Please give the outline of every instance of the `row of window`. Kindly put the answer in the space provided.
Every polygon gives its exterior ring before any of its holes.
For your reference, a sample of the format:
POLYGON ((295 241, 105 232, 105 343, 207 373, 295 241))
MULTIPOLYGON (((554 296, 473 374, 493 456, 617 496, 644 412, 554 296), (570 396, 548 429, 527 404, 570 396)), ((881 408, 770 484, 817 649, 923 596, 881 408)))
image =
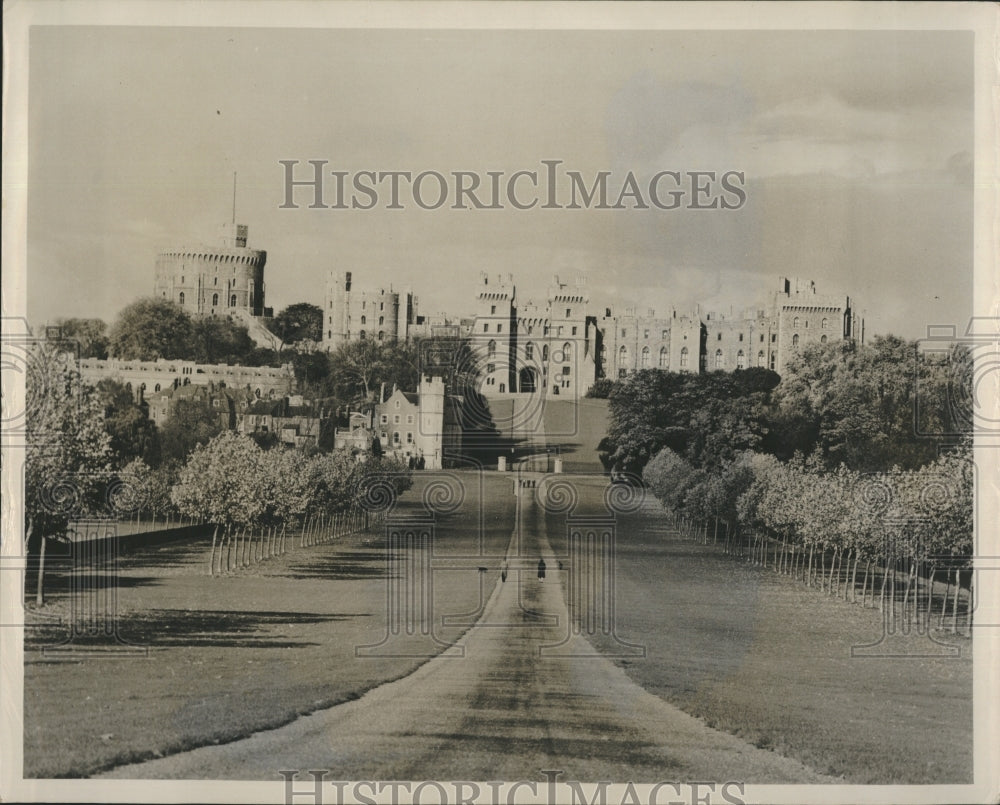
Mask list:
MULTIPOLYGON (((231 294, 229 300, 229 307, 237 307, 237 294, 231 294)), ((219 304, 219 293, 214 293, 212 297, 212 307, 217 307, 219 304)), ((178 296, 178 301, 182 307, 185 303, 185 292, 180 292, 178 296)), ((252 292, 249 296, 249 305, 253 307, 253 295, 252 292)))
MULTIPOLYGON (((651 352, 649 347, 644 347, 640 354, 640 367, 645 368, 651 367, 651 352)), ((669 368, 669 353, 664 346, 659 352, 659 368, 669 368)), ((723 351, 719 348, 714 355, 714 368, 725 368, 725 360, 723 351)), ((619 366, 627 366, 629 361, 627 348, 623 345, 619 350, 619 366)), ((736 369, 746 369, 746 357, 743 350, 739 350, 736 357, 736 369)), ((680 367, 685 369, 688 365, 689 355, 688 347, 683 347, 680 354, 680 367)), ((758 354, 758 366, 763 367, 765 363, 765 354, 762 349, 758 354)), ((794 334, 792 340, 792 347, 799 347, 799 334, 794 334)), ((820 343, 826 344, 829 338, 825 335, 820 338, 820 343)), ((771 368, 774 364, 774 357, 772 352, 771 368)))
MULTIPOLYGON (((388 424, 388 415, 382 414, 380 418, 380 424, 388 424)), ((413 424, 414 420, 414 416, 411 414, 406 416, 406 424, 413 424)), ((401 420, 400 415, 394 415, 393 422, 394 420, 394 424, 399 424, 401 420)))

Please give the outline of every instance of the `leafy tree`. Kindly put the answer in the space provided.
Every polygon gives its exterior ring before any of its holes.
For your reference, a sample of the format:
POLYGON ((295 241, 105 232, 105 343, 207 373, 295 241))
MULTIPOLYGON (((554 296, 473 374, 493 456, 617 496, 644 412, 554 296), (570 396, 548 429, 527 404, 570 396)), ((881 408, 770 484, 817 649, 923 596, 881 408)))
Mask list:
POLYGON ((97 318, 62 318, 55 321, 56 325, 60 327, 62 338, 76 341, 79 347, 79 357, 86 358, 107 359, 109 343, 106 323, 102 320, 97 318))
POLYGON ((138 300, 125 307, 121 312, 112 327, 110 335, 110 351, 116 357, 129 360, 187 359, 191 352, 193 330, 192 317, 177 304, 169 300, 152 297, 138 300))
POLYGON ((337 397, 345 402, 354 403, 372 400, 374 391, 384 376, 384 361, 383 350, 377 342, 369 340, 360 340, 343 343, 330 355, 331 372, 337 397))
POLYGON ((604 377, 597 380, 586 393, 584 397, 599 399, 608 399, 614 390, 617 382, 611 378, 604 377))
POLYGON ((220 529, 245 528, 255 523, 265 514, 268 501, 269 480, 261 450, 247 437, 227 430, 212 439, 206 444, 196 446, 181 471, 171 493, 172 501, 183 514, 214 525, 210 566, 214 569, 215 550, 220 529))
POLYGON ((197 446, 206 444, 224 430, 219 413, 206 401, 199 399, 182 399, 174 400, 167 418, 160 430, 161 453, 164 460, 172 460, 183 463, 193 449, 197 446))
POLYGON ((44 558, 48 538, 65 538, 71 519, 97 511, 102 507, 106 479, 113 457, 109 436, 103 425, 104 413, 102 402, 92 387, 82 384, 71 356, 46 343, 32 349, 26 379, 27 404, 26 409, 27 446, 25 460, 24 503, 25 530, 24 545, 25 555, 38 555, 36 604, 43 604, 44 558))
POLYGON ((290 305, 277 314, 268 325, 268 328, 284 342, 290 344, 305 341, 322 342, 323 310, 314 304, 302 302, 290 305))
POLYGON ((226 316, 206 316, 192 321, 191 343, 186 358, 202 363, 236 363, 245 364, 249 356, 255 353, 256 347, 245 324, 234 321, 226 316))
POLYGON ((133 395, 124 385, 112 379, 107 378, 99 381, 96 387, 97 393, 104 406, 104 424, 109 436, 111 449, 115 458, 115 466, 122 467, 134 458, 142 458, 147 464, 154 466, 159 463, 160 455, 159 435, 155 425, 148 417, 145 409, 135 402, 133 395))

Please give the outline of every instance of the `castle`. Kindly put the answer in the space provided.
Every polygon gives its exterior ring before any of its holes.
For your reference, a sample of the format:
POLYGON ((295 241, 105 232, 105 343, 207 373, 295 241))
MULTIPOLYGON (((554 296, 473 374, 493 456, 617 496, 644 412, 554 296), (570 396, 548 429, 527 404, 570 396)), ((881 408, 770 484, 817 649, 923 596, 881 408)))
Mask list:
POLYGON ((849 339, 864 341, 863 321, 848 298, 820 294, 813 281, 783 277, 766 305, 726 316, 713 312, 671 310, 667 316, 657 316, 653 309, 639 316, 633 307, 619 313, 607 306, 599 319, 589 312, 590 300, 583 277, 571 285, 554 276, 542 303, 519 300, 512 274, 492 278, 483 272, 471 318, 421 317, 415 295, 383 288, 362 291, 352 288, 351 272, 331 272, 324 301, 324 348, 331 349, 350 340, 411 340, 418 337, 441 336, 467 339, 476 356, 480 392, 486 396, 537 394, 574 398, 584 396, 598 378, 620 379, 643 368, 686 372, 727 371, 760 367, 781 373, 791 357, 809 344, 849 339))

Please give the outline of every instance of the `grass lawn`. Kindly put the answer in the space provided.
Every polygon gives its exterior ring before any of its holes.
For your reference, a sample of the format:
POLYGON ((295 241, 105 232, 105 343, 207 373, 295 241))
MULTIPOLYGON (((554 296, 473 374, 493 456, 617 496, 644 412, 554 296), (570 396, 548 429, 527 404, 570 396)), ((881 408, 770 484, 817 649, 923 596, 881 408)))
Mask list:
MULTIPOLYGON (((639 513, 619 518, 617 533, 617 633, 622 639, 646 645, 647 658, 621 661, 628 674, 645 688, 714 726, 852 783, 883 784, 970 783, 972 779, 972 647, 969 639, 942 633, 935 637, 960 648, 960 657, 920 657, 915 654, 936 650, 925 638, 915 636, 893 644, 893 649, 910 656, 851 658, 851 646, 878 641, 883 630, 879 611, 832 599, 789 578, 724 555, 720 548, 685 539, 670 531, 660 505, 650 499, 639 513)), ((591 481, 580 485, 582 511, 599 505, 601 489, 591 481)))
MULTIPOLYGON (((148 649, 146 656, 49 658, 40 648, 64 640, 66 630, 44 627, 25 629, 24 773, 26 777, 79 777, 125 763, 237 738, 289 722, 297 716, 356 697, 377 684, 408 674, 426 659, 415 657, 357 658, 354 646, 379 643, 386 631, 385 539, 378 531, 346 537, 334 543, 301 549, 290 539, 287 554, 227 577, 207 577, 208 540, 201 538, 135 551, 122 559, 116 586, 121 637, 148 649)), ((475 555, 482 543, 488 553, 503 552, 509 540, 514 504, 509 478, 485 475, 484 516, 479 517, 479 474, 461 473, 466 482, 466 506, 439 521, 437 549, 445 555, 475 555)), ((498 562, 472 560, 469 567, 435 574, 433 593, 435 632, 444 641, 454 640, 465 627, 441 628, 441 615, 475 612, 480 602, 480 585, 490 591, 498 576, 498 562), (490 567, 483 575, 475 565, 490 567)), ((66 580, 54 566, 46 587, 51 591, 47 614, 66 614, 69 604, 66 580)), ((427 477, 418 474, 399 511, 403 515, 417 511, 427 477)))

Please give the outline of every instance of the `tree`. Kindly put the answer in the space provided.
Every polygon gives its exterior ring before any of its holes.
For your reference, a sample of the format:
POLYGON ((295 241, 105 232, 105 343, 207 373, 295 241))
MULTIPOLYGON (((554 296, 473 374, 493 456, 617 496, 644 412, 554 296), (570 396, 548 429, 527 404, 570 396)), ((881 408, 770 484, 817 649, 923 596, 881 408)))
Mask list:
POLYGON ((193 321, 191 331, 191 342, 186 357, 200 363, 220 363, 241 364, 246 363, 248 358, 255 353, 256 347, 246 325, 235 321, 226 316, 206 316, 193 321))
POLYGON ((160 458, 160 447, 159 436, 155 424, 148 417, 145 408, 136 403, 131 391, 118 381, 106 378, 99 381, 96 387, 97 393, 104 406, 104 424, 109 436, 111 449, 114 455, 115 466, 122 467, 134 458, 141 458, 151 466, 157 466, 160 458))
POLYGON ((121 312, 112 327, 110 335, 110 351, 117 358, 129 360, 188 359, 192 351, 193 327, 191 317, 177 304, 169 300, 151 297, 138 300, 125 307, 121 312))
POLYGON ((380 381, 384 364, 382 350, 376 341, 360 340, 343 343, 330 355, 331 372, 338 398, 348 403, 371 401, 374 389, 380 381))
POLYGON ((160 430, 161 453, 163 459, 184 462, 190 453, 196 446, 206 444, 224 429, 218 411, 214 410, 208 402, 200 399, 181 399, 173 401, 169 415, 160 430))
POLYGON ((267 326, 270 330, 287 344, 293 344, 303 341, 322 342, 323 312, 321 308, 313 304, 304 302, 290 305, 277 314, 267 326))
POLYGON ((92 387, 83 384, 69 354, 50 345, 40 344, 32 349, 26 380, 27 402, 27 445, 25 461, 24 511, 25 523, 24 551, 26 555, 38 554, 36 604, 43 604, 44 563, 46 542, 51 538, 65 538, 71 519, 100 509, 113 455, 108 434, 104 427, 104 407, 92 387))
POLYGON ((107 325, 103 320, 96 318, 59 318, 55 323, 61 330, 61 338, 74 341, 78 344, 79 358, 86 358, 107 359, 109 342, 107 331, 107 325))
POLYGON ((265 513, 268 500, 268 478, 261 450, 247 437, 226 430, 205 444, 196 446, 180 473, 171 494, 172 501, 183 514, 214 525, 210 566, 214 574, 215 553, 220 529, 228 536, 232 528, 244 529, 254 523, 265 513))

